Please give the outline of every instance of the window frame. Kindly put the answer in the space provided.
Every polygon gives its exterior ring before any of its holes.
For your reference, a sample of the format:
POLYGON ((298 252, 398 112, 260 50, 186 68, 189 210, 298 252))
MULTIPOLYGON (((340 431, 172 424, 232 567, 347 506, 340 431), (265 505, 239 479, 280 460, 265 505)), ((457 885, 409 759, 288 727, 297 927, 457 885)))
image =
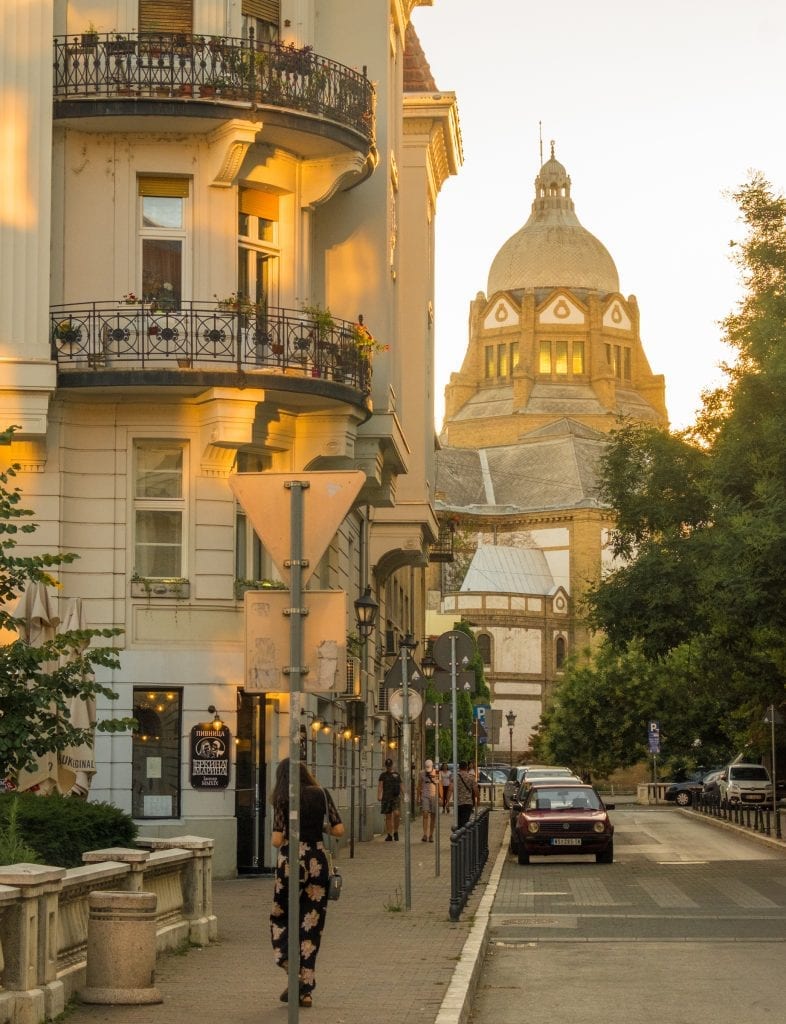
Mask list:
MULTIPOLYGON (((166 175, 138 174, 137 181, 136 239, 138 275, 137 292, 145 302, 164 304, 164 294, 145 294, 145 275, 144 252, 146 241, 180 242, 181 246, 179 301, 173 300, 172 309, 179 309, 192 295, 191 265, 192 261, 192 204, 191 200, 193 179, 182 176, 166 175), (179 199, 182 203, 182 225, 177 228, 144 225, 145 200, 150 198, 179 199), (167 195, 167 182, 171 183, 173 192, 181 188, 185 194, 167 195), (161 180, 160 194, 147 190, 155 188, 155 180, 161 180)), ((175 285, 174 292, 176 298, 178 289, 175 285)))
MULTIPOLYGON (((141 701, 155 702, 161 694, 164 698, 163 705, 155 704, 150 710, 156 717, 165 710, 167 701, 176 701, 174 735, 167 741, 158 736, 158 745, 142 746, 147 743, 146 734, 135 728, 132 735, 131 782, 131 813, 135 820, 166 820, 179 819, 182 814, 182 770, 183 756, 182 733, 184 688, 180 686, 168 687, 134 685, 132 693, 132 705, 135 712, 142 707, 141 701), (168 797, 172 798, 171 813, 144 813, 144 796, 159 797, 168 797), (151 769, 150 758, 161 758, 160 775, 141 775, 143 751, 159 751, 145 756, 145 772, 151 769), (144 782, 149 783, 157 779, 159 785, 151 787, 163 792, 143 793, 144 782), (168 756, 170 764, 165 763, 168 756)), ((144 726, 144 720, 139 716, 140 727, 144 726)))
POLYGON ((135 576, 143 579, 160 580, 188 578, 187 543, 189 520, 188 515, 189 447, 186 441, 180 438, 134 437, 132 446, 130 495, 132 507, 131 553, 135 576), (158 576, 142 571, 145 567, 141 565, 138 556, 138 513, 147 511, 177 511, 181 515, 179 572, 171 575, 158 576), (157 447, 177 449, 181 452, 180 489, 180 496, 168 498, 140 496, 138 492, 139 476, 139 452, 146 448, 157 447))

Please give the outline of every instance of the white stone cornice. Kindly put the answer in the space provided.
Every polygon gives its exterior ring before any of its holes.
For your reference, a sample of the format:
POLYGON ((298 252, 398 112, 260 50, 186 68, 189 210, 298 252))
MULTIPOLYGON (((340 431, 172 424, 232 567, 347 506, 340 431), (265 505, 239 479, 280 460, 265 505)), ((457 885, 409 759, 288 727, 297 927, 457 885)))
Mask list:
POLYGON ((367 157, 357 152, 347 153, 343 155, 324 159, 306 161, 303 166, 302 185, 302 206, 313 208, 323 204, 339 191, 345 191, 365 178, 376 163, 377 155, 375 149, 373 159, 371 154, 367 157), (373 160, 370 166, 368 160, 373 160))
POLYGON ((417 137, 421 137, 421 145, 427 146, 428 158, 428 171, 433 200, 448 177, 457 173, 463 161, 463 149, 455 93, 449 92, 433 93, 409 93, 404 95, 404 113, 403 130, 405 145, 416 144, 417 137))

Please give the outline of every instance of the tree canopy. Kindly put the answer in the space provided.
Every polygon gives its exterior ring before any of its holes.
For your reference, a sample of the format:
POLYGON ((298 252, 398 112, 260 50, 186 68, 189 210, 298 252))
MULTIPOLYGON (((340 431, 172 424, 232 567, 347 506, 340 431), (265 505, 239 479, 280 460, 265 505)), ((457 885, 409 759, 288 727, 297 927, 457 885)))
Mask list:
POLYGON ((745 238, 732 247, 745 289, 738 308, 723 321, 724 338, 734 353, 722 387, 704 394, 701 413, 692 429, 676 433, 626 421, 612 432, 602 466, 602 494, 617 520, 611 548, 617 560, 612 571, 589 588, 586 598, 589 623, 605 637, 600 649, 587 663, 573 665, 543 721, 537 743, 564 761, 571 743, 592 770, 628 764, 642 754, 647 717, 658 717, 675 753, 682 757, 705 751, 733 753, 747 746, 748 755, 767 747, 759 725, 767 704, 783 704, 786 678, 786 272, 786 201, 757 173, 734 194, 745 228, 745 238))

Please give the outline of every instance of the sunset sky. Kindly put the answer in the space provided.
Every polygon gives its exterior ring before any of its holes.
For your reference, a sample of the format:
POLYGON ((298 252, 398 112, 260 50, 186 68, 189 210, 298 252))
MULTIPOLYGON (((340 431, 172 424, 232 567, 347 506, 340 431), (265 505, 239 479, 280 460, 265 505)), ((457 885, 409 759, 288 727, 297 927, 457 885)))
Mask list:
POLYGON ((730 259, 729 242, 743 233, 731 195, 754 169, 762 171, 779 193, 786 188, 786 145, 781 121, 786 87, 786 7, 781 0, 760 0, 753 6, 734 0, 663 0, 658 4, 631 4, 629 0, 566 0, 550 8, 524 0, 434 0, 432 7, 416 8, 413 20, 439 89, 457 93, 465 162, 458 175, 445 182, 437 204, 437 425, 442 424, 444 387, 451 372, 459 369, 466 346, 469 303, 478 291, 486 291, 489 266, 500 247, 528 218, 540 161, 538 124, 542 123, 543 157, 548 158, 551 139, 572 180, 572 196, 580 222, 603 242, 617 265, 622 293, 637 296, 641 315, 641 337, 653 371, 666 376, 667 407, 675 429, 692 423, 702 390, 722 381, 716 364, 730 356, 718 325, 740 299, 739 274, 730 259))

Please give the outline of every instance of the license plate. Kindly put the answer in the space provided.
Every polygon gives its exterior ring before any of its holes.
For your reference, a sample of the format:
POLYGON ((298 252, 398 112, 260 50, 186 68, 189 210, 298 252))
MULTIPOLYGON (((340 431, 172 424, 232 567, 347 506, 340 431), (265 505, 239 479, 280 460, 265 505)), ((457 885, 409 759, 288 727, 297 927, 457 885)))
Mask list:
POLYGON ((560 846, 581 846, 582 842, 581 838, 551 838, 551 845, 560 846))
POLYGON ((763 795, 757 794, 753 795, 744 796, 743 799, 744 800, 752 802, 761 802, 763 799, 763 795))

